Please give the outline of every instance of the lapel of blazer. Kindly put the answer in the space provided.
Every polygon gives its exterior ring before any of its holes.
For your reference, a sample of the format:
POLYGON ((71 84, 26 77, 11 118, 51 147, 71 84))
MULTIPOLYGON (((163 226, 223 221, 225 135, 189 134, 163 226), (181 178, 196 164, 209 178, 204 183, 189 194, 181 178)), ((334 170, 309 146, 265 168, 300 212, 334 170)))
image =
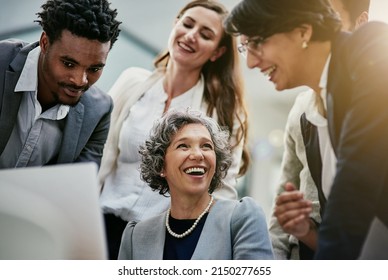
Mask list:
POLYGON ((69 113, 66 118, 66 122, 63 134, 62 142, 60 151, 58 157, 57 163, 70 163, 74 161, 76 157, 77 153, 77 149, 80 136, 80 133, 83 121, 84 113, 84 105, 80 102, 74 107, 70 107, 69 113))
POLYGON ((4 81, 4 89, 2 99, 2 105, 0 117, 0 154, 2 153, 13 129, 17 116, 22 96, 23 93, 15 93, 14 90, 23 68, 29 52, 33 49, 37 47, 40 43, 36 42, 28 45, 22 48, 12 61, 9 66, 11 70, 6 72, 4 81))
POLYGON ((0 135, 1 133, 0 142, 0 154, 2 153, 7 143, 17 119, 18 112, 22 96, 23 93, 19 92, 17 93, 13 92, 21 72, 13 72, 7 71, 5 77, 4 92, 2 102, 2 106, 0 118, 0 135))
POLYGON ((218 243, 217 239, 219 239, 221 234, 222 230, 216 230, 215 227, 217 222, 214 218, 216 205, 220 202, 217 202, 213 207, 209 213, 206 220, 201 233, 195 249, 191 258, 194 260, 215 259, 210 256, 218 255, 218 252, 214 252, 219 249, 217 245, 218 243), (216 237, 216 239, 213 238, 216 237))
POLYGON ((300 118, 300 123, 302 135, 303 140, 306 152, 306 156, 309 169, 314 182, 317 188, 320 205, 320 210, 322 216, 323 214, 326 202, 326 199, 322 189, 322 161, 320 151, 318 130, 317 127, 307 120, 306 113, 303 113, 300 118))
POLYGON ((165 223, 166 212, 165 212, 151 219, 144 222, 144 227, 140 224, 136 225, 134 230, 133 237, 133 246, 134 248, 132 252, 135 259, 140 260, 162 260, 163 256, 165 240, 165 236, 166 232, 165 223), (136 252, 136 255, 133 253, 136 252))
POLYGON ((102 158, 98 175, 100 188, 102 190, 105 179, 116 167, 116 161, 119 152, 118 145, 120 133, 123 123, 129 112, 132 107, 148 89, 152 87, 158 79, 162 77, 163 73, 164 72, 156 70, 152 74, 147 70, 135 68, 129 68, 122 73, 119 79, 120 83, 116 83, 109 92, 113 99, 114 103, 114 108, 111 115, 110 127, 102 158))
POLYGON ((198 242, 191 259, 196 260, 223 260, 232 259, 232 242, 231 217, 237 201, 233 200, 217 200, 216 204, 214 204, 209 213, 203 228, 198 242))
POLYGON ((346 76, 346 66, 342 60, 344 52, 343 47, 344 43, 350 34, 349 33, 341 32, 332 43, 332 55, 329 67, 327 90, 327 112, 328 126, 331 143, 334 151, 337 156, 337 148, 340 135, 341 125, 346 111, 344 107, 347 101, 348 89, 346 88, 348 84, 347 81, 350 78, 346 76))

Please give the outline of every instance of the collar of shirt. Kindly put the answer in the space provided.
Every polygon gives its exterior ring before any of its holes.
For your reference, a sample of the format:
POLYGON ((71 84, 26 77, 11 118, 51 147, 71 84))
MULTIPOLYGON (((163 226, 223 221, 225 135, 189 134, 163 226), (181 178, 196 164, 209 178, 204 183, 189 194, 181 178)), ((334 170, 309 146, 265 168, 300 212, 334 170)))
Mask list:
POLYGON ((331 54, 330 53, 327 59, 323 70, 321 76, 319 84, 319 86, 321 89, 321 90, 320 94, 323 101, 324 107, 326 111, 327 109, 326 94, 327 82, 328 78, 328 74, 329 66, 331 58, 331 54))
MULTIPOLYGON (((38 64, 40 52, 40 48, 39 46, 34 49, 30 51, 28 55, 24 66, 21 74, 15 88, 15 92, 35 92, 35 101, 36 115, 38 116, 42 113, 41 106, 37 100, 38 73, 38 64)), ((70 106, 66 105, 62 105, 58 104, 52 108, 56 113, 56 119, 59 120, 65 118, 69 112, 70 106)))
POLYGON ((304 111, 306 115, 306 119, 314 125, 318 127, 326 127, 327 125, 327 119, 321 115, 318 111, 316 104, 316 92, 311 89, 309 89, 306 93, 304 93, 305 97, 305 101, 303 103, 305 107, 304 111))
POLYGON ((21 74, 15 88, 15 92, 31 91, 35 91, 37 90, 38 78, 38 63, 40 52, 40 48, 39 46, 34 49, 30 51, 28 55, 24 66, 21 74))
MULTIPOLYGON (((306 94, 306 98, 307 96, 305 111, 307 120, 311 122, 314 125, 318 127, 327 127, 327 119, 321 115, 318 111, 316 103, 316 93, 310 88, 310 94, 306 94)), ((327 110, 326 93, 327 82, 328 76, 328 71, 331 58, 331 54, 329 54, 320 78, 319 86, 321 89, 320 94, 323 104, 325 110, 327 110)))

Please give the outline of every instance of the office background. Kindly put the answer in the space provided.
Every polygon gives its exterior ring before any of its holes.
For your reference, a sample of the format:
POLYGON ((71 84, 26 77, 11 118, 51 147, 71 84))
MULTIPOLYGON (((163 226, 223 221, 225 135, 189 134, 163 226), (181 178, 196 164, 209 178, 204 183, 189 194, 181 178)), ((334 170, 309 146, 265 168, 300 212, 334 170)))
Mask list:
MULTIPOLYGON (((241 195, 250 195, 262 206, 267 216, 269 215, 277 183, 283 147, 283 131, 288 113, 297 94, 306 88, 301 88, 279 92, 275 90, 273 85, 257 70, 248 70, 243 60, 241 66, 245 78, 246 96, 250 117, 249 145, 252 158, 252 164, 248 173, 240 179, 238 187, 241 195)), ((128 67, 136 66, 152 69, 154 56, 166 47, 168 37, 176 15, 189 0, 110 0, 112 7, 118 9, 118 20, 122 21, 120 37, 112 49, 102 76, 97 85, 107 92, 121 72, 128 67)), ((0 40, 8 38, 18 38, 31 42, 39 40, 41 30, 40 26, 33 21, 37 19, 36 14, 45 0, 0 0, 0 40)), ((370 20, 378 20, 388 22, 388 0, 371 0, 370 20)), ((240 1, 238 0, 219 0, 230 9, 240 1)))

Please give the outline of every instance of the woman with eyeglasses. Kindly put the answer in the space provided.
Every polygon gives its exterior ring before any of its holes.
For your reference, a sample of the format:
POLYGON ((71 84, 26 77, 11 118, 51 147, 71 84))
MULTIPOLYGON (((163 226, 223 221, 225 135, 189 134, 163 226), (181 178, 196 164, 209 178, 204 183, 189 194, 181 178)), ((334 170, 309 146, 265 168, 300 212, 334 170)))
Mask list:
POLYGON ((272 249, 264 213, 252 198, 246 197, 239 200, 216 199, 212 193, 222 185, 222 180, 227 172, 232 160, 229 139, 229 131, 220 127, 215 120, 198 111, 188 110, 184 111, 170 110, 155 124, 148 139, 141 146, 139 152, 141 156, 140 173, 142 178, 150 187, 161 195, 170 197, 168 210, 152 218, 143 220, 139 222, 129 222, 124 232, 118 259, 141 260, 188 260, 192 259, 233 260, 244 260, 273 259, 272 249))
POLYGON ((244 98, 242 77, 238 62, 239 56, 237 51, 235 38, 224 31, 222 23, 229 13, 219 1, 196 0, 188 3, 179 13, 169 37, 167 51, 156 58, 154 72, 137 68, 130 68, 124 71, 109 92, 114 101, 114 109, 112 113, 111 126, 103 156, 99 174, 99 180, 102 187, 100 202, 105 219, 110 253, 110 258, 117 258, 122 232, 129 220, 138 221, 159 214, 167 209, 170 200, 154 192, 140 179, 138 147, 147 137, 155 120, 171 109, 191 107, 192 109, 199 110, 216 119, 220 125, 227 127, 231 135, 230 142, 233 148, 233 160, 232 165, 223 181, 223 186, 214 193, 215 197, 237 199, 237 193, 235 188, 237 176, 245 174, 249 163, 249 157, 245 144, 247 132, 247 115, 244 98))
MULTIPOLYGON (((318 101, 315 105, 321 107, 321 114, 327 117, 330 140, 336 159, 333 165, 335 175, 330 189, 323 219, 318 232, 318 249, 315 255, 316 259, 353 259, 365 257, 363 251, 370 249, 364 242, 377 225, 388 226, 388 150, 386 146, 388 139, 388 80, 383 73, 388 73, 388 27, 385 23, 371 22, 363 25, 352 34, 341 32, 341 21, 328 0, 293 0, 243 0, 233 10, 225 22, 227 32, 240 36, 242 43, 239 48, 246 56, 248 68, 257 68, 273 82, 277 90, 291 89, 300 86, 307 86, 314 90, 318 101)), ((277 209, 288 214, 278 216, 278 220, 285 227, 298 227, 303 230, 316 226, 310 221, 311 203, 290 187, 277 198, 277 209)), ((382 256, 377 248, 368 257, 382 256)))
MULTIPOLYGON (((312 259, 317 246, 317 239, 318 231, 324 211, 328 194, 334 177, 336 159, 330 141, 327 120, 316 104, 321 104, 321 99, 312 89, 308 89, 298 94, 288 116, 285 127, 283 156, 276 191, 277 196, 287 190, 302 194, 305 199, 311 201, 311 211, 309 215, 310 224, 305 223, 303 227, 296 225, 289 225, 286 220, 282 218, 293 210, 285 209, 282 205, 282 200, 285 195, 281 195, 277 201, 280 206, 274 205, 269 223, 269 229, 276 259, 312 259)), ((341 17, 342 25, 342 30, 351 32, 368 21, 369 0, 330 0, 331 4, 341 17)))

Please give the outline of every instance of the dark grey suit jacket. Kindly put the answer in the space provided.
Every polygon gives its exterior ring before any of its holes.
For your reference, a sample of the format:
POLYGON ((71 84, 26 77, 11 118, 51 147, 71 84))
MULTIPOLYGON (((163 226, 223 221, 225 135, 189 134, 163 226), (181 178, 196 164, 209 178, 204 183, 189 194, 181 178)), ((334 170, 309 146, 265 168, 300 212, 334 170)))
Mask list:
POLYGON ((332 55, 329 70, 327 90, 328 120, 331 141, 338 160, 336 174, 320 228, 318 250, 315 258, 324 259, 355 259, 359 257, 360 251, 372 220, 376 217, 387 226, 388 222, 388 25, 383 23, 371 22, 366 24, 350 35, 342 33, 332 44, 332 55))
MULTIPOLYGON (((45 164, 55 164, 92 161, 99 165, 110 124, 110 116, 113 106, 111 98, 93 85, 89 90, 84 93, 77 105, 71 108, 65 122, 61 147, 56 160, 45 164)), ((6 40, 0 42, 0 156, 3 151, 8 141, 16 121, 21 99, 23 93, 13 91, 20 76, 28 54, 31 50, 38 46, 38 43, 28 44, 18 40, 6 40)))

